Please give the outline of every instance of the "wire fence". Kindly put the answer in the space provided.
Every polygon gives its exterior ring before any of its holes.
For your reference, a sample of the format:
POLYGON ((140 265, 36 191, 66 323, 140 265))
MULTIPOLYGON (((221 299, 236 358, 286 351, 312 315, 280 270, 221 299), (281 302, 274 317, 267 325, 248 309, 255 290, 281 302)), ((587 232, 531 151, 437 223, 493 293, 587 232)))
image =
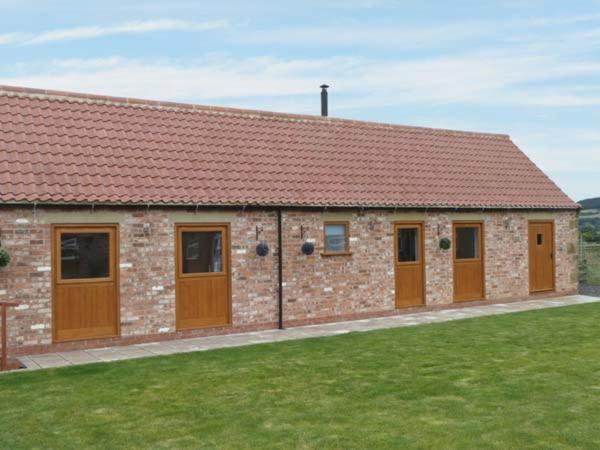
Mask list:
POLYGON ((592 285, 600 285, 600 243, 589 243, 580 238, 579 247, 579 276, 580 282, 592 285))

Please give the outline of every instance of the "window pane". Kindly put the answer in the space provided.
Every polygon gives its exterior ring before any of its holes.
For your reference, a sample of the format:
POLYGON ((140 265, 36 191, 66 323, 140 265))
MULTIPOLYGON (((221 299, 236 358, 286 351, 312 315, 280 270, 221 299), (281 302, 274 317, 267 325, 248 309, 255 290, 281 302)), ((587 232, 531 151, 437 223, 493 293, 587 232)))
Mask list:
POLYGON ((543 234, 539 233, 537 235, 537 245, 542 245, 543 243, 543 234))
POLYGON ((456 259, 472 259, 479 258, 479 227, 456 227, 456 259))
POLYGON ((346 244, 347 244, 346 233, 346 224, 327 224, 325 227, 325 248, 327 252, 335 253, 336 252, 343 252, 347 251, 346 244))
POLYGON ((197 231, 192 232, 182 232, 182 269, 183 273, 197 273, 222 272, 222 236, 220 231, 197 231))
POLYGON ((398 246, 398 262, 414 262, 419 260, 418 229, 416 228, 399 228, 397 238, 398 246))
POLYGON ((61 236, 61 279, 105 278, 109 276, 109 233, 63 233, 61 236))

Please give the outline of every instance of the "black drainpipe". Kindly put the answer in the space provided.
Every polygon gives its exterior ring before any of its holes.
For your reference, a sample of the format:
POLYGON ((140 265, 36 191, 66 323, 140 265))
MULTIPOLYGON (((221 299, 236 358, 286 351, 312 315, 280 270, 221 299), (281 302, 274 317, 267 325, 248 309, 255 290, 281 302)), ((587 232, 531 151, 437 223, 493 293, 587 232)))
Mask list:
POLYGON ((278 323, 279 329, 283 329, 283 263, 282 232, 282 210, 278 208, 277 212, 278 228, 278 313, 278 323))

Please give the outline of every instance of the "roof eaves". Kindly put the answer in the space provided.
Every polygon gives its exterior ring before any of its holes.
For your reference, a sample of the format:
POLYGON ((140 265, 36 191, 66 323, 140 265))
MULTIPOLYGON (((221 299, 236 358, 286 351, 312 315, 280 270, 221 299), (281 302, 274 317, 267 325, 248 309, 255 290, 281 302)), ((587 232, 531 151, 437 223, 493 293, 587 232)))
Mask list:
POLYGON ((173 207, 204 208, 258 207, 273 208, 331 208, 354 209, 431 209, 454 210, 578 210, 582 207, 577 203, 570 205, 562 205, 540 204, 536 205, 516 204, 472 204, 468 205, 432 203, 428 204, 422 203, 403 204, 383 203, 376 204, 344 203, 271 203, 249 202, 192 203, 186 202, 110 202, 76 201, 0 201, 0 205, 58 206, 76 206, 105 207, 109 206, 158 208, 173 207))

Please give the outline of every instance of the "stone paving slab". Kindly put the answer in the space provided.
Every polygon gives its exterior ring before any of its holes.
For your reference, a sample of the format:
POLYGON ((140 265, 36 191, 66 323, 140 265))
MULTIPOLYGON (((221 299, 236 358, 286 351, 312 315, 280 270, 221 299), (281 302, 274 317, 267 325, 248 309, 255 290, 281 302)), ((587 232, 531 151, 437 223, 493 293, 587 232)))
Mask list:
POLYGON ((420 312, 346 322, 338 322, 291 328, 284 330, 268 330, 245 333, 186 339, 84 350, 38 355, 29 355, 18 358, 28 370, 32 370, 111 361, 202 351, 219 348, 234 347, 262 343, 304 339, 314 337, 339 335, 351 332, 360 332, 381 329, 414 326, 422 324, 444 322, 469 318, 589 303, 600 302, 600 298, 581 295, 544 298, 519 302, 503 303, 479 306, 454 308, 435 311, 420 312))

